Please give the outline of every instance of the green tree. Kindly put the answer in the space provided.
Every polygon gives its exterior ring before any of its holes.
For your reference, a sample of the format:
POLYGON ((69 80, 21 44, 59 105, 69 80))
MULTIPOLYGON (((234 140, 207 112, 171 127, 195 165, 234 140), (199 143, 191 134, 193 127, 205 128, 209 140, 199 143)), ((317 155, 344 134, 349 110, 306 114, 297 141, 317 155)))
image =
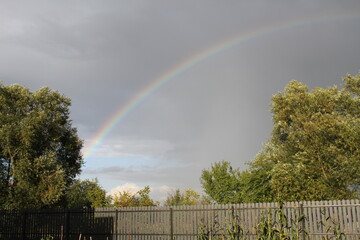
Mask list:
POLYGON ((201 179, 204 190, 212 199, 219 203, 282 201, 322 200, 337 199, 347 199, 359 197, 360 179, 360 75, 354 76, 349 75, 343 79, 345 85, 340 88, 335 86, 326 88, 317 88, 310 91, 306 85, 296 81, 292 81, 285 87, 284 91, 273 96, 272 103, 272 110, 274 127, 271 138, 256 157, 249 163, 250 167, 246 171, 240 172, 231 168, 230 164, 226 162, 216 163, 210 171, 204 170, 201 179))
MULTIPOLYGON (((241 193, 241 198, 242 202, 246 203, 265 202, 271 202, 274 198, 272 195, 272 189, 269 181, 271 178, 271 172, 265 167, 268 165, 262 166, 257 166, 253 163, 251 168, 240 173, 240 177, 241 193)), ((262 156, 256 156, 259 158, 262 156)))
POLYGON ((203 169, 201 177, 201 183, 205 193, 214 201, 221 204, 234 203, 242 202, 241 185, 240 174, 239 170, 232 168, 229 162, 222 161, 212 165, 210 170, 203 169))
POLYGON ((151 187, 147 186, 137 192, 134 196, 135 205, 138 206, 155 206, 160 204, 154 201, 150 198, 150 188, 151 187))
POLYGON ((160 204, 150 198, 150 188, 151 187, 147 186, 145 187, 134 194, 133 194, 129 191, 124 191, 114 195, 114 199, 113 204, 114 207, 127 207, 148 206, 156 206, 160 204))
POLYGON ((0 83, 0 207, 9 209, 32 208, 41 208, 53 206, 58 202, 64 191, 71 183, 80 170, 82 163, 81 153, 82 141, 78 138, 76 129, 72 127, 69 115, 70 100, 61 94, 46 87, 34 92, 25 87, 18 85, 5 86, 0 83))
POLYGON ((360 100, 359 96, 360 76, 352 76, 348 75, 344 80, 345 85, 342 89, 337 87, 319 88, 310 91, 307 86, 294 80, 288 84, 283 92, 275 95, 272 101, 272 109, 274 126, 271 139, 261 152, 250 164, 250 173, 256 174, 257 171, 265 172, 264 182, 262 190, 266 189, 272 200, 283 201, 346 199, 357 197, 353 187, 360 182, 360 100))
POLYGON ((129 207, 136 206, 136 202, 134 200, 134 195, 129 191, 123 191, 116 194, 114 195, 114 199, 113 206, 116 207, 129 207))
POLYGON ((65 208, 89 208, 102 207, 106 207, 110 206, 112 200, 110 196, 106 196, 106 192, 99 184, 97 179, 93 180, 94 181, 88 180, 76 180, 68 189, 65 194, 65 208))
POLYGON ((206 202, 202 199, 201 198, 200 194, 195 191, 191 189, 186 189, 183 193, 179 190, 181 189, 176 189, 174 193, 168 195, 168 196, 165 201, 165 206, 174 206, 187 205, 191 205, 206 204, 206 202))

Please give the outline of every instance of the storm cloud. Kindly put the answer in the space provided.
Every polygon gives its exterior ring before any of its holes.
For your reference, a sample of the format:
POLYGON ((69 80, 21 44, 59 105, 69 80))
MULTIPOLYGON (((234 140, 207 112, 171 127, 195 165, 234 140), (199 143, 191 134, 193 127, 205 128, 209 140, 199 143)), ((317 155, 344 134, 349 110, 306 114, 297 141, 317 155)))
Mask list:
POLYGON ((17 83, 27 86, 33 90, 46 86, 59 91, 72 99, 71 116, 74 125, 87 146, 114 113, 161 76, 178 65, 204 51, 242 34, 263 29, 271 29, 266 33, 239 43, 210 56, 175 77, 144 100, 123 119, 85 160, 81 178, 98 178, 100 183, 108 190, 127 184, 142 186, 150 185, 155 188, 191 188, 201 190, 199 180, 202 169, 210 167, 212 163, 222 160, 230 161, 234 167, 245 169, 247 164, 259 151, 271 134, 272 123, 269 105, 272 95, 282 90, 290 80, 295 79, 313 87, 323 87, 341 84, 341 80, 347 73, 357 74, 360 68, 360 2, 348 0, 342 1, 285 1, 281 0, 231 1, 160 1, 51 1, 3 1, 0 10, 0 78, 5 85, 17 83), (296 22, 292 27, 275 28, 296 22))

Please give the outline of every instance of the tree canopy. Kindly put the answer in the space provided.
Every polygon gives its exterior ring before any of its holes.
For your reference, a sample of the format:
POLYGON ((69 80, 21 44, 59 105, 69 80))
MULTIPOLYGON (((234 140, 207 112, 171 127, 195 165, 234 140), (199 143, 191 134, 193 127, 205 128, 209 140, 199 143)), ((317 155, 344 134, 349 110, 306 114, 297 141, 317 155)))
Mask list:
POLYGON ((88 180, 77 180, 72 184, 70 186, 67 190, 65 194, 65 201, 64 208, 89 208, 102 207, 106 207, 110 206, 112 200, 110 196, 106 196, 106 192, 99 184, 97 179, 93 180, 94 181, 88 180))
POLYGON ((212 165, 210 170, 203 170, 201 177, 201 183, 205 193, 212 199, 216 202, 222 204, 241 202, 240 174, 238 170, 231 167, 230 162, 222 161, 213 165, 212 165))
POLYGON ((348 199, 357 197, 356 189, 360 182, 360 75, 354 76, 349 75, 343 79, 345 85, 340 88, 336 86, 325 88, 318 88, 311 90, 305 85, 296 81, 292 81, 285 87, 284 91, 273 96, 271 105, 274 125, 271 137, 268 142, 256 157, 249 163, 250 167, 247 171, 233 173, 230 164, 214 164, 211 174, 207 170, 203 170, 202 181, 205 192, 217 202, 224 203, 233 199, 240 202, 285 201, 342 199, 348 199), (227 183, 226 189, 220 187, 227 183))
POLYGON ((133 194, 129 191, 125 191, 119 192, 120 193, 114 195, 113 204, 114 207, 127 207, 148 206, 155 206, 159 205, 159 203, 151 199, 150 194, 150 188, 151 187, 147 186, 133 194))
POLYGON ((356 197, 351 186, 358 183, 360 179, 360 137, 360 103, 358 87, 360 82, 360 77, 348 75, 344 80, 345 85, 342 89, 337 87, 319 88, 310 91, 307 86, 296 81, 291 81, 282 93, 277 94, 273 97, 272 108, 274 126, 272 136, 269 143, 253 162, 253 169, 270 168, 270 177, 269 179, 274 199, 279 200, 285 200, 289 201, 308 200, 344 199, 356 197))
POLYGON ((77 131, 71 124, 69 113, 70 99, 46 87, 34 92, 25 87, 18 85, 5 86, 0 83, 0 208, 42 208, 52 206, 58 202, 64 191, 73 181, 76 175, 80 173, 80 169, 83 161, 80 151, 82 146, 82 142, 77 135, 77 131))
POLYGON ((187 189, 182 192, 180 189, 176 189, 174 193, 169 194, 164 203, 165 206, 172 206, 191 205, 205 204, 209 203, 205 199, 201 199, 201 197, 199 193, 191 189, 187 189))

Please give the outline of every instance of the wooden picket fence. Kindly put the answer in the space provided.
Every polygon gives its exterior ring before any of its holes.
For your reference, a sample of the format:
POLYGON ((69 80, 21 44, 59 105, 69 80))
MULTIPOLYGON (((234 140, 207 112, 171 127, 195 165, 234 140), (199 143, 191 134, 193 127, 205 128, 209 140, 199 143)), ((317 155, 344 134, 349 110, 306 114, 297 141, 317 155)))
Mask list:
MULTIPOLYGON (((279 203, 256 203, 252 204, 207 205, 187 206, 161 207, 99 208, 93 209, 71 210, 9 211, 0 211, 0 240, 38 240, 47 238, 57 240, 142 240, 194 240, 198 238, 200 227, 205 227, 214 234, 223 234, 230 221, 236 218, 243 231, 244 239, 257 239, 257 227, 262 218, 271 216, 276 220, 276 213, 279 209, 279 203)), ((306 230, 300 234, 300 239, 335 239, 335 234, 342 233, 341 239, 360 239, 360 200, 340 200, 334 201, 288 202, 283 205, 282 211, 286 217, 287 225, 306 230)))

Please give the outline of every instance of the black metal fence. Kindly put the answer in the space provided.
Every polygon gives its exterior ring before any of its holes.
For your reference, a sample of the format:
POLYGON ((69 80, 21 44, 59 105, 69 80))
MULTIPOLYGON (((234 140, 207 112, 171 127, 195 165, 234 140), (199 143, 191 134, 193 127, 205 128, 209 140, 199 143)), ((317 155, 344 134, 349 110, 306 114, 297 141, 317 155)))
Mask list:
POLYGON ((32 240, 51 239, 58 240, 83 239, 85 238, 95 240, 113 240, 113 218, 111 217, 96 216, 94 209, 82 209, 78 210, 49 210, 27 211, 0 211, 0 240, 32 240))

